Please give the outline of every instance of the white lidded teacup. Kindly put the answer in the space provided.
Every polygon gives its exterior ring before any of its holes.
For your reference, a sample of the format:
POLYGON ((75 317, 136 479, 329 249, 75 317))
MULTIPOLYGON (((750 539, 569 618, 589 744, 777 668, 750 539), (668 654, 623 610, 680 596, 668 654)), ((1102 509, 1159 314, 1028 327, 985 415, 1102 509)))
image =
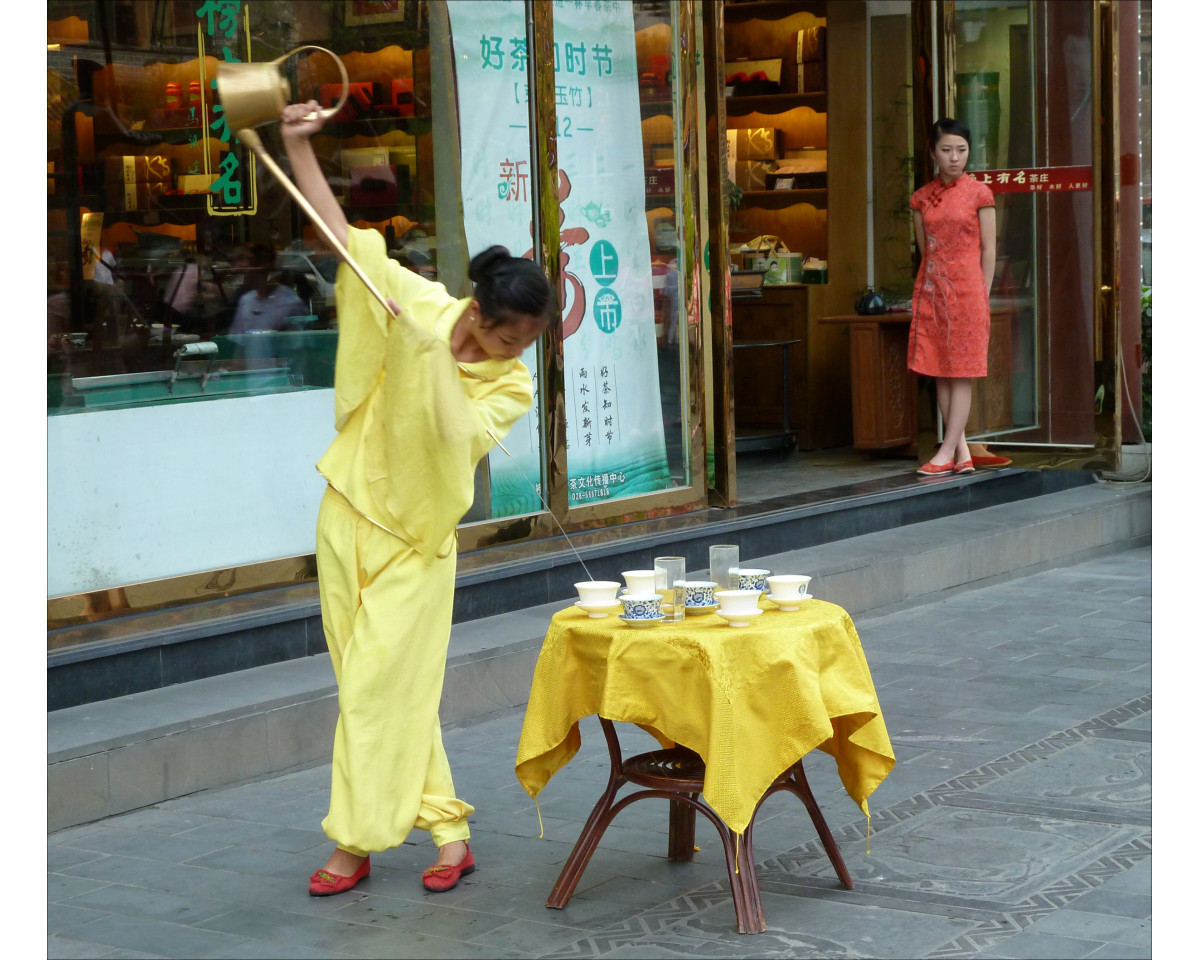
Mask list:
POLYGON ((620 583, 613 581, 585 581, 574 584, 579 596, 579 600, 582 605, 597 606, 605 604, 615 605, 617 601, 617 593, 620 588, 620 583))
POLYGON ((808 585, 813 577, 805 575, 775 575, 767 578, 767 583, 770 588, 770 599, 784 602, 801 600, 807 595, 808 585))
POLYGON ((758 609, 759 591, 755 589, 731 590, 717 591, 715 595, 722 612, 735 615, 751 614, 758 609))
POLYGON ((626 593, 635 594, 651 594, 656 592, 656 570, 638 570, 626 571, 622 573, 626 586, 626 593))

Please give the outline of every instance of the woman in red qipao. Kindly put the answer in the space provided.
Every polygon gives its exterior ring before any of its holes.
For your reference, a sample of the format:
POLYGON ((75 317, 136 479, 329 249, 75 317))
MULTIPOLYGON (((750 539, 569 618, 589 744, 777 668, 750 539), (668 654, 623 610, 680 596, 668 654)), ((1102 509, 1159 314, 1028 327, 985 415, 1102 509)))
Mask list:
POLYGON ((985 376, 990 328, 989 295, 995 267, 996 234, 994 198, 990 189, 965 173, 970 147, 970 130, 958 120, 942 118, 930 130, 931 155, 937 167, 937 177, 916 191, 910 201, 921 262, 914 289, 908 356, 909 370, 936 378, 938 404, 944 424, 943 442, 930 460, 916 471, 923 475, 972 472, 975 467, 964 435, 971 404, 971 378, 985 376))

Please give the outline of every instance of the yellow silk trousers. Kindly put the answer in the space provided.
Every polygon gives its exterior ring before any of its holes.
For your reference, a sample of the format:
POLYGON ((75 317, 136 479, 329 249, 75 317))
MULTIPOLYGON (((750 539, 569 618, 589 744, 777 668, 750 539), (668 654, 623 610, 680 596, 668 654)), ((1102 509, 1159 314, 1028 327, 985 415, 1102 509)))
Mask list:
POLYGON ((400 845, 415 826, 429 831, 436 845, 469 838, 467 819, 475 809, 457 798, 442 741, 438 713, 443 684, 451 623, 456 559, 454 552, 428 566, 413 548, 363 517, 331 486, 324 495, 318 516, 316 552, 323 627, 338 685, 339 715, 334 741, 330 809, 321 826, 340 847, 358 856, 400 845))

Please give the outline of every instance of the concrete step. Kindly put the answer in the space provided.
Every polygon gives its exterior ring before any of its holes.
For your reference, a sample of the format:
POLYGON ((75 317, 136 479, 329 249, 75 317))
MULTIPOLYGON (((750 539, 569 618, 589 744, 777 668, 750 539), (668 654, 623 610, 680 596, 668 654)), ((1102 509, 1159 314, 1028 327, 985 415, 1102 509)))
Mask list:
MULTIPOLYGON (((336 689, 326 653, 54 711, 48 717, 48 828, 53 831, 198 791, 329 761, 337 712, 336 689)), ((811 593, 845 607, 854 616, 880 615, 956 593, 1150 543, 1152 491, 1149 485, 1095 484, 792 550, 741 558, 744 564, 812 575, 811 593)), ((525 703, 547 622, 565 603, 559 600, 453 625, 441 712, 443 725, 469 724, 525 703)))
MULTIPOLYGON (((647 568, 655 555, 685 556, 689 569, 705 568, 711 544, 738 544, 744 557, 761 556, 995 506, 1093 483, 1092 475, 1070 471, 1017 470, 1010 468, 935 480, 898 475, 831 489, 806 491, 730 508, 712 508, 571 532, 575 553, 561 537, 494 544, 459 556, 453 616, 455 624, 561 601, 575 595, 573 584, 581 579, 580 556, 589 569, 616 571, 647 568)), ((295 584, 48 631, 47 705, 53 711, 326 652, 315 579, 295 584)))

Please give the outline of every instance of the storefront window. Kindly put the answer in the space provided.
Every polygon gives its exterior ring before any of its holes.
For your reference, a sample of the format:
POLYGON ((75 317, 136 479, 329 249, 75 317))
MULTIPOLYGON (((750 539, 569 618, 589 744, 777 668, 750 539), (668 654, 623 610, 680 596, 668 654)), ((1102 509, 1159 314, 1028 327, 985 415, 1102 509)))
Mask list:
MULTIPOLYGON (((530 199, 515 192, 505 202, 524 234, 510 238, 472 233, 470 250, 462 226, 480 214, 463 206, 457 92, 447 8, 473 3, 241 0, 103 4, 53 0, 48 5, 48 380, 51 596, 309 554, 321 480, 312 467, 334 435, 332 395, 338 324, 334 287, 339 261, 287 191, 226 124, 215 81, 221 62, 277 63, 292 102, 312 99, 329 108, 345 93, 347 102, 312 140, 318 159, 352 226, 380 231, 393 260, 462 296, 469 293, 468 257, 494 242, 506 242, 517 256, 529 250, 530 199), (342 60, 350 83, 345 91, 336 59, 304 45, 323 47, 342 60), (188 511, 204 518, 204 534, 186 519, 188 511)), ((539 501, 515 499, 492 482, 483 464, 469 521, 537 510, 539 501)), ((256 128, 268 153, 288 170, 276 123, 256 128)), ((541 483, 536 453, 528 487, 535 492, 541 483)))
MULTIPOLYGON (((205 579, 196 596, 269 586, 242 573, 311 555, 316 508, 324 483, 313 467, 333 437, 333 385, 339 321, 334 291, 339 261, 287 190, 226 123, 216 81, 222 62, 256 63, 283 76, 290 101, 347 102, 312 140, 318 159, 352 226, 380 231, 392 259, 464 296, 470 255, 495 243, 534 258, 539 238, 531 166, 532 59, 525 54, 527 3, 420 0, 289 2, 282 0, 134 0, 113 4, 52 0, 47 5, 48 145, 48 535, 52 622, 90 615, 79 599, 103 591, 119 613, 126 586, 205 579)), ((682 131, 675 65, 676 4, 612 2, 554 4, 558 208, 539 215, 560 220, 559 294, 563 331, 569 507, 689 487, 687 342, 676 260, 681 235, 674 176, 682 131)), ((475 503, 463 522, 490 521, 547 511, 539 403, 477 472, 475 503)), ((256 128, 267 152, 288 171, 276 123, 256 128)), ((544 366, 540 345, 523 358, 536 381, 544 366)))
MULTIPOLYGON (((393 4, 246 2, 88 4, 58 1, 49 3, 49 412, 55 414, 332 387, 337 321, 333 291, 337 262, 313 227, 226 125, 215 87, 219 63, 272 60, 305 43, 335 48, 346 63, 351 83, 347 104, 314 141, 319 157, 351 223, 384 232, 391 257, 426 276, 439 277, 428 12, 424 3, 393 4)), ((297 97, 332 105, 342 90, 335 61, 319 53, 308 52, 281 65, 297 97)), ((268 151, 282 156, 275 130, 263 128, 268 151)))

